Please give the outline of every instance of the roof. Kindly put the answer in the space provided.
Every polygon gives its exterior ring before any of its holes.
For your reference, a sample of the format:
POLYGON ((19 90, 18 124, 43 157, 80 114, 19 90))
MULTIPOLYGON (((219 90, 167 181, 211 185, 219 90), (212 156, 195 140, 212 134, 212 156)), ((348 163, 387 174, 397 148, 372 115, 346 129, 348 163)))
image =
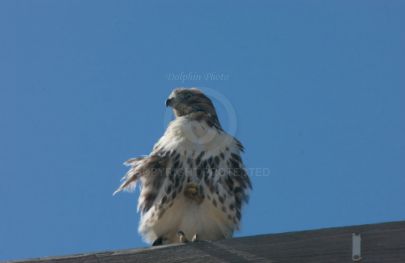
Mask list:
POLYGON ((176 263, 183 262, 276 262, 358 262, 379 262, 390 263, 405 262, 405 221, 332 228, 305 231, 263 235, 235 238, 218 241, 201 241, 193 243, 161 246, 143 249, 135 249, 84 254, 56 257, 43 258, 9 262, 60 263, 102 263, 151 262, 155 263, 162 262, 176 263))

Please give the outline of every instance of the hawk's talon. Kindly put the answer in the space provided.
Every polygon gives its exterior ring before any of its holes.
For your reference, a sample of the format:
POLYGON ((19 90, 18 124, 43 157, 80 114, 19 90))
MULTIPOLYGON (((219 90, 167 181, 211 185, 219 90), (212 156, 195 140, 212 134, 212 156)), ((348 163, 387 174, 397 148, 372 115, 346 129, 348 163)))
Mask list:
POLYGON ((152 246, 158 246, 163 244, 163 238, 161 237, 157 238, 152 244, 152 246))
POLYGON ((185 189, 184 191, 186 194, 187 195, 196 195, 198 192, 198 186, 196 184, 192 183, 190 184, 188 184, 185 189))
POLYGON ((187 243, 189 242, 185 235, 183 231, 179 230, 177 233, 177 235, 179 238, 180 243, 187 243))
POLYGON ((188 198, 194 201, 198 204, 200 204, 203 202, 204 198, 204 194, 203 194, 201 186, 199 186, 193 183, 190 183, 186 185, 184 191, 184 195, 188 198))

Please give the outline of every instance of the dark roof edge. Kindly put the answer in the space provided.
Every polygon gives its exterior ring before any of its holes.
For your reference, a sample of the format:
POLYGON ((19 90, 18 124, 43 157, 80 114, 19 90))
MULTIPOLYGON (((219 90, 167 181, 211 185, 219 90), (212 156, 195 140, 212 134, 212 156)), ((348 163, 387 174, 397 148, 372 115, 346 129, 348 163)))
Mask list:
MULTIPOLYGON (((405 224, 405 220, 403 221, 394 221, 378 223, 372 223, 357 225, 343 226, 329 227, 317 229, 310 229, 297 231, 293 231, 278 233, 263 234, 250 236, 236 237, 230 239, 240 240, 256 238, 269 237, 274 237, 293 234, 298 236, 302 234, 307 234, 311 232, 315 232, 317 233, 322 232, 326 233, 335 231, 340 230, 349 232, 353 232, 364 231, 376 228, 381 229, 387 228, 388 229, 396 226, 400 227, 401 225, 405 224)), ((39 262, 52 260, 75 259, 75 258, 92 257, 98 258, 99 256, 103 256, 107 255, 111 256, 118 255, 128 255, 138 253, 152 252, 154 250, 160 250, 174 248, 172 247, 184 246, 184 244, 174 244, 170 245, 166 245, 154 247, 140 248, 126 249, 110 251, 91 252, 87 253, 73 254, 62 256, 53 256, 28 259, 16 260, 0 260, 1 263, 8 263, 39 262)))

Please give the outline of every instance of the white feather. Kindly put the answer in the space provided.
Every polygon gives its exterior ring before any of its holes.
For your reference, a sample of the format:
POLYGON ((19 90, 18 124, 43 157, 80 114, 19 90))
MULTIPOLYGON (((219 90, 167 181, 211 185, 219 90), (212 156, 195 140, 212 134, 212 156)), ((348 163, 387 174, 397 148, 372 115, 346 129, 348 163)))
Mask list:
MULTIPOLYGON (((212 202, 205 199, 200 205, 182 195, 179 195, 174 201, 173 205, 166 210, 162 217, 159 220, 156 215, 159 212, 157 206, 154 206, 143 215, 140 222, 139 231, 147 242, 151 243, 157 238, 164 235, 170 242, 178 242, 177 231, 181 230, 185 233, 187 238, 191 239, 194 234, 198 233, 200 238, 204 240, 214 240, 232 236, 234 230, 238 229, 238 225, 227 217, 227 214, 222 211, 220 207, 215 207, 212 202)), ((157 142, 156 147, 161 147, 166 151, 175 150, 181 154, 195 152, 195 156, 205 150, 205 154, 203 160, 213 156, 218 156, 221 152, 225 152, 229 149, 228 154, 233 153, 240 154, 240 150, 233 137, 224 132, 208 126, 205 122, 189 121, 184 117, 179 117, 171 122, 162 138, 157 142)), ((191 177, 192 181, 197 180, 196 174, 191 170, 185 175, 191 177)), ((226 189, 219 187, 221 196, 226 189)), ((227 168, 224 161, 219 168, 227 168)), ((166 189, 167 180, 161 189, 166 189)), ((158 201, 164 194, 163 192, 157 198, 158 201)), ((230 205, 226 199, 224 205, 230 205)), ((208 193, 208 188, 203 190, 208 193)), ((186 158, 186 156, 181 156, 181 158, 186 158)))

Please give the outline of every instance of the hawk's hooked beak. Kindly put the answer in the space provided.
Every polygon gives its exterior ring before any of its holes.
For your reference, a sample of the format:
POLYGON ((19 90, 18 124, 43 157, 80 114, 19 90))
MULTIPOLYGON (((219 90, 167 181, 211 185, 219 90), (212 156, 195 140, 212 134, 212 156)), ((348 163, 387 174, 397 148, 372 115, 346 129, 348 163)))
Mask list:
POLYGON ((166 107, 172 106, 173 100, 173 98, 168 98, 165 103, 166 107))

